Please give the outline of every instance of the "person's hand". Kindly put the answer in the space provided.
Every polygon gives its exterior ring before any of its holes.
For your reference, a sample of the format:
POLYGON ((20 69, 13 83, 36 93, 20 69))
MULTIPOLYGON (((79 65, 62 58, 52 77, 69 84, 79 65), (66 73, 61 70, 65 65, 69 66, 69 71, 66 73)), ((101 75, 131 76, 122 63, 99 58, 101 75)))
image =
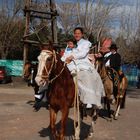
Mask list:
POLYGON ((103 57, 101 53, 97 53, 99 54, 95 54, 93 55, 97 58, 99 58, 103 57))
POLYGON ((65 61, 67 62, 65 63, 69 63, 75 58, 73 56, 68 56, 70 57, 67 57, 65 61))

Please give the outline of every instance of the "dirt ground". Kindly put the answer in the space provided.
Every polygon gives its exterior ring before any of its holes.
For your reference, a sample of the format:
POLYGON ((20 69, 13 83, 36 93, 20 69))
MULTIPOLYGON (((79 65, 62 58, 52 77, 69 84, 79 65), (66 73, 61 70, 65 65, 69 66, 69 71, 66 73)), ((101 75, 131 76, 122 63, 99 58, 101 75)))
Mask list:
MULTIPOLYGON (((33 94, 33 90, 31 87, 27 87, 26 83, 24 83, 21 79, 17 79, 15 78, 12 84, 10 84, 0 85, 0 140, 49 140, 50 138, 49 119, 49 111, 44 108, 43 108, 38 112, 33 112, 32 106, 32 102, 34 99, 33 94)), ((135 88, 129 88, 127 92, 127 96, 126 107, 125 109, 121 110, 120 115, 118 120, 114 120, 110 122, 103 118, 99 117, 99 118, 95 127, 95 132, 94 136, 91 140, 140 140, 140 108, 139 110, 140 104, 140 90, 139 90, 135 88)), ((70 140, 71 138, 72 140, 73 130, 73 109, 71 109, 69 116, 69 118, 67 124, 67 128, 66 139, 70 140)), ((84 122, 82 125, 81 135, 81 140, 85 139, 82 136, 88 131, 86 130, 90 127, 86 124, 84 122)), ((58 122, 57 126, 59 127, 60 113, 58 117, 58 122)))

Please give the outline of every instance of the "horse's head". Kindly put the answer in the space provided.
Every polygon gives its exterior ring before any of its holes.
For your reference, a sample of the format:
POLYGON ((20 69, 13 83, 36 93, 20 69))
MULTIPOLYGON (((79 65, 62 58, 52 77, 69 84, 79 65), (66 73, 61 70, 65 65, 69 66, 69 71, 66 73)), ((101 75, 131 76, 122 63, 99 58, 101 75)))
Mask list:
POLYGON ((35 77, 36 82, 39 86, 45 84, 43 83, 49 82, 49 77, 53 68, 56 64, 57 60, 56 59, 56 54, 55 50, 51 49, 45 49, 44 51, 43 49, 38 57, 39 64, 38 66, 38 70, 36 78, 35 77))
POLYGON ((28 85, 34 85, 35 81, 35 77, 37 73, 37 64, 27 63, 26 63, 24 67, 24 80, 28 82, 28 85))

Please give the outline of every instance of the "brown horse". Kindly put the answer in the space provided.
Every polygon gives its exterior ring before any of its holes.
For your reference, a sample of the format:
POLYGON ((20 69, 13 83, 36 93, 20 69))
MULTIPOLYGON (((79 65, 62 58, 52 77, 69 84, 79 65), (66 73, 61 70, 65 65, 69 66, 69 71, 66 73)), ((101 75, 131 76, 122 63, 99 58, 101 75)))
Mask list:
POLYGON ((66 125, 66 121, 68 117, 69 109, 73 104, 75 95, 75 87, 74 83, 73 78, 70 73, 68 69, 65 64, 61 61, 60 62, 60 57, 51 47, 49 48, 51 49, 42 51, 39 57, 39 64, 37 76, 36 78, 40 78, 44 80, 50 85, 49 97, 50 109, 50 124, 52 135, 53 135, 55 140, 59 139, 62 140, 64 139, 65 129, 66 125), (60 110, 62 114, 61 125, 61 129, 59 133, 57 134, 56 128, 55 126, 57 115, 57 114, 59 110, 60 110), (42 70, 40 70, 44 61, 44 68, 43 66, 42 70), (43 57, 45 58, 43 61, 43 57), (39 72, 43 71, 42 72, 42 73, 39 72))
MULTIPOLYGON (((46 50, 42 50, 38 58, 39 62, 37 76, 36 75, 36 80, 38 84, 39 85, 45 82, 49 84, 50 89, 48 95, 49 93, 50 113, 50 125, 52 134, 55 140, 64 140, 65 130, 66 125, 66 121, 68 117, 69 112, 69 108, 73 106, 75 97, 76 90, 75 89, 75 84, 73 80, 73 78, 65 63, 61 61, 61 56, 58 54, 56 52, 53 48, 52 46, 46 48, 46 50), (61 128, 58 134, 55 125, 58 111, 61 111, 62 115, 61 122, 61 128)), ((95 111, 91 113, 94 114, 94 117, 92 118, 96 121, 95 116, 96 112, 95 111)), ((93 129, 93 120, 92 122, 91 125, 93 129)), ((91 134, 93 130, 90 130, 91 134)), ((76 131, 75 134, 76 136, 76 131)))
POLYGON ((113 81, 111 77, 108 73, 108 69, 105 66, 103 62, 103 58, 98 58, 98 60, 96 62, 97 66, 98 64, 98 69, 97 69, 100 75, 104 85, 106 95, 105 100, 105 105, 107 105, 108 115, 109 113, 109 118, 111 118, 111 111, 110 106, 112 98, 111 100, 111 98, 112 94, 115 98, 116 102, 116 111, 114 113, 114 119, 117 119, 118 117, 119 111, 121 106, 123 107, 125 103, 126 92, 128 81, 127 83, 127 78, 123 75, 121 79, 122 80, 119 80, 119 76, 117 72, 114 69, 114 73, 115 72, 117 76, 118 82, 117 86, 114 86, 114 85, 113 81))

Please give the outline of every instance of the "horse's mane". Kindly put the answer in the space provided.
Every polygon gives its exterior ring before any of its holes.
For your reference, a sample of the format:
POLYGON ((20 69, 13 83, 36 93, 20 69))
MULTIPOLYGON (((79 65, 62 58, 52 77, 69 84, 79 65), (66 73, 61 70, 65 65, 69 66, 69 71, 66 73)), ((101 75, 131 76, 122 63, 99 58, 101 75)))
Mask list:
POLYGON ((101 77, 101 78, 105 77, 106 73, 107 73, 104 62, 104 58, 102 57, 98 58, 96 60, 98 63, 98 71, 101 77))

